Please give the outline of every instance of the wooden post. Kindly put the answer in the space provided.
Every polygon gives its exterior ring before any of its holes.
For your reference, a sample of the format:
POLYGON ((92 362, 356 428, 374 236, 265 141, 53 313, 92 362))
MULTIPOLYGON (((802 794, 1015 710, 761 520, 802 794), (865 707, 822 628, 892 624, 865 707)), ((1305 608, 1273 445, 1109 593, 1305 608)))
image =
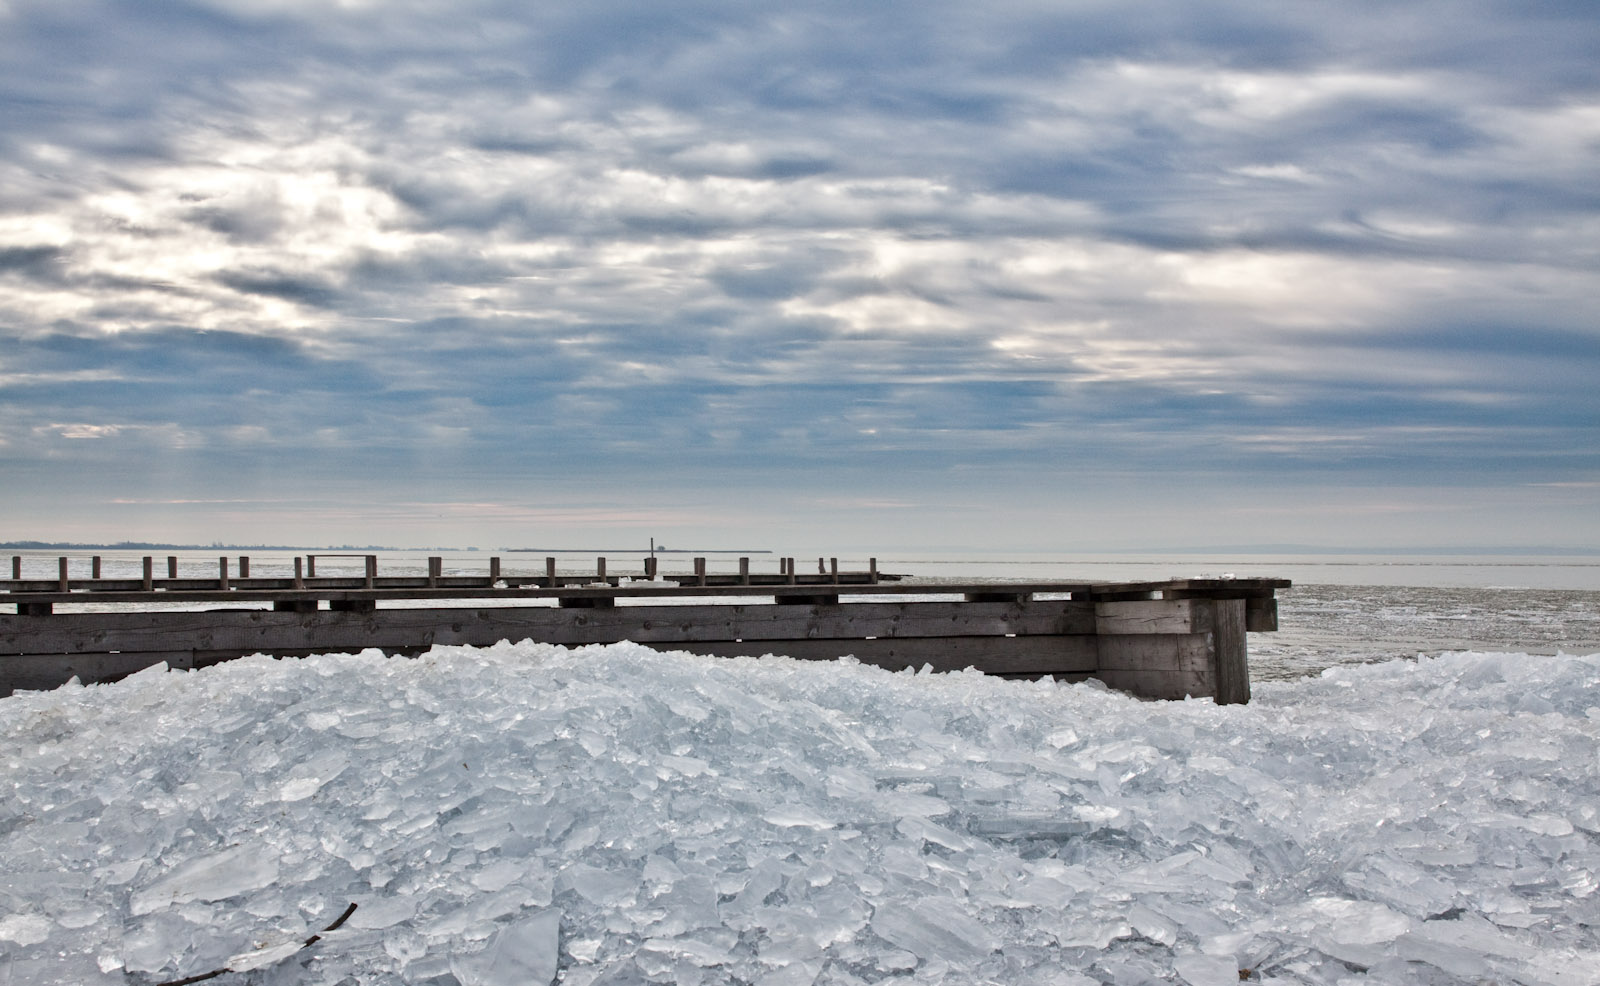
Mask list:
POLYGON ((869 559, 869 582, 872 584, 877 584, 878 580, 877 561, 876 556, 869 559))
POLYGON ((176 556, 167 556, 168 579, 176 579, 178 576, 178 560, 176 556))
POLYGON ((750 572, 750 561, 748 557, 741 557, 739 560, 739 576, 741 585, 751 585, 750 572))
POLYGON ((375 583, 377 568, 377 555, 367 555, 364 560, 365 562, 365 586, 370 589, 374 587, 375 583))
POLYGON ((546 557, 545 563, 547 587, 552 588, 556 588, 556 559, 553 557, 546 557))
POLYGON ((792 556, 787 559, 787 583, 791 585, 797 584, 796 561, 792 556))
POLYGON ((429 587, 437 587, 442 570, 442 558, 438 556, 430 556, 428 559, 428 583, 429 587))
POLYGON ((707 570, 706 559, 703 557, 698 557, 694 559, 694 570, 697 586, 705 586, 707 582, 706 578, 707 570))
POLYGON ((224 590, 229 590, 229 568, 227 555, 219 557, 219 589, 224 590))
POLYGON ((1249 703, 1250 697, 1246 632, 1246 601, 1242 598, 1214 600, 1213 645, 1214 649, 1216 690, 1214 700, 1218 705, 1249 703))
POLYGON ((70 591, 68 570, 69 564, 67 557, 63 556, 58 558, 58 567, 59 571, 58 582, 58 591, 62 592, 66 592, 70 591))
POLYGON ((299 590, 304 588, 303 563, 303 559, 299 556, 295 556, 294 562, 293 588, 299 590))
POLYGON ((13 556, 12 561, 12 580, 21 580, 21 572, 22 560, 21 556, 13 556))
POLYGON ((818 571, 819 575, 827 575, 827 570, 824 557, 818 557, 818 571))
POLYGON ((497 556, 491 556, 489 566, 489 583, 492 587, 496 582, 500 580, 501 572, 501 559, 497 556))
POLYGON ((142 589, 147 592, 153 590, 153 558, 150 556, 144 556, 142 560, 142 589))
POLYGON ((653 555, 648 557, 644 560, 645 566, 645 572, 647 580, 654 581, 657 579, 657 558, 653 555))
POLYGON ((315 565, 315 555, 308 553, 306 557, 306 577, 310 578, 316 576, 315 565))
POLYGON ((839 580, 838 575, 838 562, 837 558, 829 558, 829 569, 830 579, 832 583, 837 584, 839 580))
POLYGON ((102 576, 102 557, 97 555, 91 557, 91 578, 98 581, 102 576))
POLYGON ((596 582, 607 582, 606 567, 606 559, 603 557, 598 557, 596 569, 597 573, 596 582))
POLYGON ((250 574, 250 560, 248 556, 239 556, 238 563, 238 574, 241 579, 249 578, 250 574))

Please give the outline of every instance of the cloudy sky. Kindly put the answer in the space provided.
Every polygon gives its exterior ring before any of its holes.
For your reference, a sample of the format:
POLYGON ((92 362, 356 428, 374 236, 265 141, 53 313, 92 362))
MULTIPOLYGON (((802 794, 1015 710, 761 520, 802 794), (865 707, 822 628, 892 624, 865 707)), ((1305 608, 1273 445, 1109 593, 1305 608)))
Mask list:
POLYGON ((857 547, 1083 550, 1293 542, 1339 545, 1600 545, 1600 15, 1592 0, 1016 2, 613 2, 213 0, 0 0, 0 539, 520 545, 679 543, 844 552, 857 547))

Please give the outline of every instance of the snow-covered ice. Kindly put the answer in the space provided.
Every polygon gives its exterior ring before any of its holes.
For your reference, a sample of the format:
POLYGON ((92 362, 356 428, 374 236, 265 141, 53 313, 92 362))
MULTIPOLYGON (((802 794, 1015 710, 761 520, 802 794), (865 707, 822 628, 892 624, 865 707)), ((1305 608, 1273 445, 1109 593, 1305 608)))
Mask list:
POLYGON ((660 654, 631 644, 575 649, 528 644, 438 649, 414 661, 367 653, 280 661, 260 656, 193 673, 143 672, 119 683, 0 699, 0 983, 160 983, 231 967, 218 984, 727 984, 990 983, 1067 985, 1260 981, 1325 984, 1482 982, 1595 986, 1600 972, 1600 656, 1464 653, 1335 669, 1305 681, 1257 682, 1250 706, 1141 702, 1101 687, 881 670, 855 664, 660 654), (354 902, 349 922, 302 947, 354 902))

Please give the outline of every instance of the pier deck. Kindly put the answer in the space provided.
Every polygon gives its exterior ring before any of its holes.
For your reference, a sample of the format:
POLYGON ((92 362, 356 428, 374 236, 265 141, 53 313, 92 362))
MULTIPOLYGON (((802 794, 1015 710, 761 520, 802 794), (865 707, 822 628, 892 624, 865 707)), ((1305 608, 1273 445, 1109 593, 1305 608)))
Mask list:
POLYGON ((525 639, 567 645, 630 641, 661 649, 720 656, 773 653, 803 659, 834 659, 846 654, 885 668, 975 669, 1009 677, 1099 678, 1108 685, 1148 698, 1210 697, 1222 704, 1249 701, 1246 634, 1277 629, 1276 593, 1288 580, 1204 578, 1128 583, 1041 581, 938 582, 881 575, 874 562, 866 571, 840 571, 835 561, 815 573, 798 574, 793 559, 782 559, 779 573, 755 573, 742 558, 737 572, 709 572, 700 558, 691 574, 660 575, 652 558, 634 573, 609 572, 600 558, 593 573, 558 573, 551 558, 542 574, 508 574, 494 557, 483 575, 443 575, 440 559, 430 559, 426 574, 378 575, 375 556, 365 556, 364 575, 315 576, 315 556, 306 557, 290 576, 250 577, 248 558, 220 559, 216 576, 178 578, 174 559, 161 579, 149 557, 139 578, 100 578, 97 559, 88 578, 72 576, 63 558, 56 579, 22 579, 20 559, 13 561, 13 579, 0 581, 0 605, 15 604, 16 614, 0 613, 0 691, 57 687, 74 677, 85 683, 111 680, 163 662, 176 669, 197 668, 258 652, 283 657, 378 648, 395 655, 417 655, 436 645, 482 645, 525 639), (115 612, 77 612, 84 604, 116 603, 115 612))

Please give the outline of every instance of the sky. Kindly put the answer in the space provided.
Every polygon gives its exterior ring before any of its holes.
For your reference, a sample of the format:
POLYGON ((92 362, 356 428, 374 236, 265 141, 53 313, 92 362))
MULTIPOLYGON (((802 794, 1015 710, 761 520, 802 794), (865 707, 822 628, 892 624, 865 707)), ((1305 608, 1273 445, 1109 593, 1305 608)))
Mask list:
POLYGON ((1252 544, 1600 547, 1600 11, 1591 0, 1013 2, 557 3, 492 0, 103 2, 0 0, 0 540, 615 547, 658 541, 818 553, 892 549, 1061 552, 1252 544))

